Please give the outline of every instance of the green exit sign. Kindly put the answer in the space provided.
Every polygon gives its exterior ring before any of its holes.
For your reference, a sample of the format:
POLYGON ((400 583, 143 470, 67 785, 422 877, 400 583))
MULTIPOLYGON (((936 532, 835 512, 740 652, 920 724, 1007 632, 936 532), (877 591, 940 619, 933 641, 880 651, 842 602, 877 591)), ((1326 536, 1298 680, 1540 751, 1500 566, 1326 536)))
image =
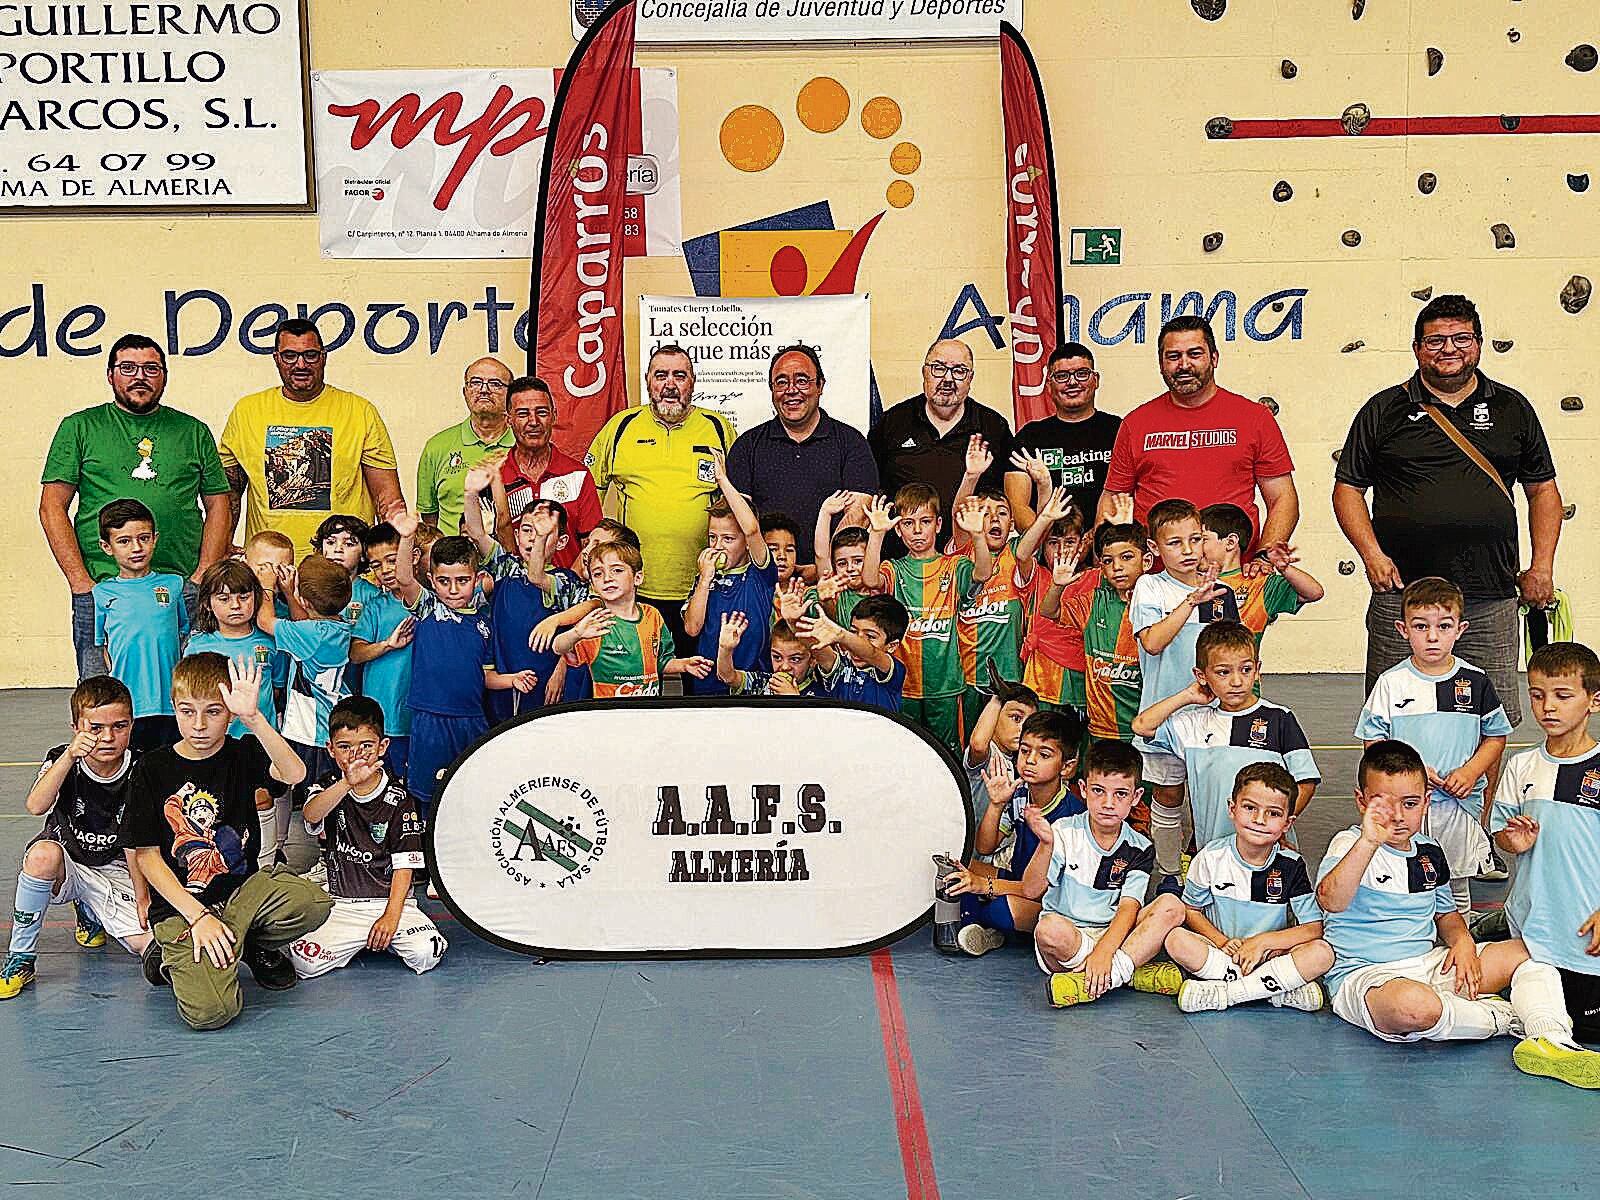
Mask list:
POLYGON ((1070 265, 1120 265, 1122 248, 1122 230, 1118 228, 1075 228, 1071 230, 1070 253, 1070 265))

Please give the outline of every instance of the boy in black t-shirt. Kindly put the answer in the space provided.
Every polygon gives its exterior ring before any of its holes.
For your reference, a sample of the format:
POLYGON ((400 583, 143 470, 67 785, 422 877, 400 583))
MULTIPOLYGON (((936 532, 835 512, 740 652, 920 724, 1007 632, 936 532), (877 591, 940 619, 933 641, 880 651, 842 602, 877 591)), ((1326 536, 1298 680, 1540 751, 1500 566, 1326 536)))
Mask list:
POLYGON ((303 816, 307 829, 321 841, 329 889, 334 901, 331 915, 312 937, 300 938, 286 951, 299 978, 312 978, 348 964, 363 949, 394 952, 418 975, 436 966, 448 945, 410 895, 413 872, 425 865, 422 850, 423 824, 413 798, 383 768, 388 742, 383 733, 385 721, 381 706, 369 697, 349 697, 336 704, 329 717, 329 755, 339 768, 309 786, 303 816))
POLYGON ((261 666, 250 659, 230 662, 220 654, 204 653, 183 658, 173 672, 172 693, 181 742, 146 753, 135 769, 121 837, 152 892, 148 920, 156 939, 144 955, 145 975, 152 983, 171 982, 181 1018, 194 1029, 217 1029, 229 1024, 242 1009, 237 960, 242 958, 262 987, 278 990, 294 986, 295 972, 281 948, 323 924, 332 906, 325 891, 282 866, 257 870, 261 838, 254 793, 271 779, 291 786, 303 781, 305 769, 298 755, 258 711, 261 666), (229 739, 226 729, 235 717, 246 725, 256 741, 229 739))
POLYGON ((131 694, 122 682, 110 676, 94 676, 78 685, 71 697, 73 740, 50 750, 25 801, 29 814, 46 816, 44 827, 26 849, 18 878, 9 951, 0 972, 0 1000, 13 997, 35 978, 36 949, 45 912, 51 904, 74 903, 78 917, 77 942, 87 949, 104 945, 107 931, 133 953, 142 953, 151 939, 141 923, 143 883, 126 867, 119 836, 135 753, 128 747, 134 722, 131 694))

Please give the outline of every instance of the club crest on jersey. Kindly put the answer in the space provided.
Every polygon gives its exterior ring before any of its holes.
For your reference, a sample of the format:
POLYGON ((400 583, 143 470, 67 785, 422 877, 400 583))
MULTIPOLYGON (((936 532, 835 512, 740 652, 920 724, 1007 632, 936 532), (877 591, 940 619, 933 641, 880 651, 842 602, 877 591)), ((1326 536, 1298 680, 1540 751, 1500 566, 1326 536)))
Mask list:
POLYGON ((346 620, 352 623, 358 621, 365 605, 361 602, 353 602, 346 608, 346 620))
POLYGON ((1127 870, 1130 862, 1123 856, 1119 855, 1111 861, 1107 879, 1107 889, 1118 888, 1123 884, 1127 870))
POLYGON ((156 586, 153 590, 153 595, 155 600, 158 605, 165 607, 170 605, 171 599, 170 590, 163 586, 156 586))
POLYGON ((1472 708, 1473 692, 1472 683, 1469 678, 1460 678, 1455 681, 1454 688, 1454 702, 1457 709, 1461 711, 1467 711, 1472 708))
POLYGON ((1268 734, 1268 721, 1263 717, 1258 716, 1252 719, 1249 735, 1249 745, 1257 748, 1265 747, 1268 734))
POLYGON ((702 483, 714 483, 716 479, 715 463, 708 459, 700 459, 697 463, 697 480, 702 483))
POLYGON ((1431 855, 1425 853, 1418 856, 1418 863, 1424 885, 1430 888, 1438 886, 1438 874, 1436 865, 1431 855))
POLYGON ((1579 792, 1582 798, 1591 802, 1600 800, 1600 769, 1592 769, 1586 772, 1580 784, 1579 792))
POLYGON ((1486 402, 1479 402, 1474 406, 1471 416, 1471 423, 1474 428, 1483 429, 1493 428, 1488 406, 1486 402))
POLYGON ((1282 901, 1284 895, 1284 880, 1282 872, 1279 868, 1274 867, 1268 873, 1265 880, 1265 899, 1272 902, 1282 901))
POLYGON ((464 461, 462 451, 451 451, 448 457, 447 468, 451 470, 460 470, 464 465, 464 461))
POLYGON ((257 665, 264 666, 269 664, 271 656, 271 650, 266 645, 257 645, 254 649, 254 660, 257 665))
POLYGON ((371 826, 371 831, 374 842, 381 844, 384 840, 389 827, 389 821, 383 821, 381 822, 374 822, 371 826))

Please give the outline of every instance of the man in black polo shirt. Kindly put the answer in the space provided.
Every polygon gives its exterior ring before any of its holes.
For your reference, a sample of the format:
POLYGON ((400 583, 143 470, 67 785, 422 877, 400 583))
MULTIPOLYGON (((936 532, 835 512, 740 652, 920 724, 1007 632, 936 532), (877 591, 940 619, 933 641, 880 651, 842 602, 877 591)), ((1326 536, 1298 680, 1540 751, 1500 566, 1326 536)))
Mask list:
MULTIPOLYGON (((1071 500, 1092 524, 1095 517, 1121 418, 1095 409, 1099 377, 1090 348, 1074 341, 1055 348, 1048 363, 1047 388, 1056 412, 1022 426, 1015 436, 1014 449, 1039 455, 1050 473, 1052 487, 1067 487, 1071 500)), ((1034 519, 1035 488, 1029 474, 1012 466, 1005 476, 1005 493, 1017 529, 1027 529, 1034 519)))
POLYGON ((1433 298, 1416 318, 1413 348, 1419 370, 1406 382, 1373 396, 1355 417, 1336 468, 1333 504, 1341 529, 1363 559, 1373 592, 1367 615, 1366 681, 1369 692, 1379 674, 1410 654, 1395 627, 1401 616, 1400 592, 1408 582, 1430 575, 1454 581, 1465 593, 1467 630, 1456 645, 1457 655, 1488 673, 1513 725, 1520 721, 1518 599, 1539 607, 1553 599, 1553 565, 1563 514, 1553 458, 1534 408, 1521 393, 1478 372, 1483 328, 1476 308, 1462 295, 1433 298), (1508 490, 1520 481, 1528 501, 1532 564, 1521 572, 1515 507, 1508 490), (1493 466, 1506 488, 1504 492, 1430 419, 1429 408, 1444 418, 1493 466), (1364 492, 1373 490, 1372 513, 1368 514, 1364 492))
POLYGON ((807 346, 797 345, 778 349, 768 368, 775 419, 745 430, 732 445, 727 456, 727 476, 758 513, 781 512, 797 522, 804 534, 798 546, 800 563, 810 563, 813 558, 811 533, 823 501, 838 490, 874 495, 878 486, 878 470, 866 437, 855 428, 831 417, 820 408, 825 378, 817 351, 807 346))
POLYGON ((1005 417, 994 409, 968 399, 974 376, 972 352, 962 341, 952 339, 936 341, 923 357, 923 392, 889 408, 867 436, 877 462, 882 491, 891 497, 905 484, 919 482, 933 487, 939 497, 946 530, 951 529, 951 504, 965 472, 965 458, 970 438, 978 434, 986 440, 994 462, 977 483, 978 489, 1003 490, 1005 473, 1012 450, 1012 435, 1005 417))

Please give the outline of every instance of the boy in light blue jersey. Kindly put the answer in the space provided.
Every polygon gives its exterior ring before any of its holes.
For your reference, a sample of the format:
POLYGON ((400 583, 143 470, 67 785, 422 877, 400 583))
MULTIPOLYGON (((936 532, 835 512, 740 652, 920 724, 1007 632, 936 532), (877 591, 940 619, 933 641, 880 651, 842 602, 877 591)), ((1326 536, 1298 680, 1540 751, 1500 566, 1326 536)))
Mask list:
MULTIPOLYGON (((1239 770, 1250 763, 1269 762, 1284 766, 1298 783, 1293 815, 1298 815, 1312 799, 1321 776, 1302 728, 1292 711, 1256 697, 1254 690, 1261 671, 1254 634, 1240 622, 1228 621, 1206 625, 1195 643, 1195 664, 1188 687, 1137 714, 1132 730, 1157 751, 1181 759, 1187 781, 1196 845, 1202 847, 1233 832, 1230 807, 1239 770)), ((1152 807, 1152 832, 1159 840, 1163 835, 1181 837, 1181 809, 1160 805, 1152 807)))
POLYGON ((133 698, 134 725, 131 744, 138 753, 174 743, 178 735, 169 688, 172 670, 179 660, 182 640, 190 625, 182 595, 183 577, 150 570, 158 535, 151 510, 138 500, 119 499, 104 506, 98 516, 100 548, 117 562, 118 576, 93 586, 95 644, 104 648, 109 672, 127 686, 133 698))
POLYGON ((1457 909, 1464 914, 1471 912, 1469 879, 1489 865, 1489 840, 1480 822, 1488 773, 1500 759, 1511 727, 1488 674, 1453 656, 1453 647, 1468 625, 1461 619, 1464 602, 1460 589, 1445 579, 1429 577, 1409 583, 1402 596, 1403 618, 1395 626, 1412 648, 1412 656, 1379 676, 1356 724, 1355 735, 1366 743, 1391 738, 1413 745, 1425 762, 1431 791, 1424 832, 1444 848, 1452 879, 1451 886, 1457 909))
POLYGON ((1362 824, 1334 836, 1321 866, 1316 895, 1324 914, 1324 936, 1335 952, 1334 964, 1327 976, 1336 1015, 1386 1041, 1481 1040, 1506 1034, 1521 1039, 1512 1056, 1519 1069, 1587 1088, 1600 1088, 1600 1055, 1577 1047, 1555 967, 1533 960, 1521 940, 1475 945, 1449 891, 1449 868, 1441 846, 1421 834, 1429 805, 1427 771, 1418 752, 1404 743, 1387 739, 1369 745, 1361 756, 1355 797, 1362 824), (1510 1002, 1493 994, 1510 986, 1510 1002))
POLYGON ((1531 656, 1528 666, 1528 687, 1532 713, 1546 735, 1544 745, 1514 755, 1506 765, 1495 800, 1491 824, 1499 848, 1516 856, 1516 871, 1506 910, 1513 934, 1521 938, 1531 956, 1558 969, 1576 1040, 1600 1043, 1600 746, 1588 730, 1589 717, 1600 710, 1600 659, 1589 647, 1573 642, 1548 643, 1531 656))
MULTIPOLYGON (((231 661, 247 658, 263 668, 258 707, 261 714, 274 729, 279 725, 270 671, 276 654, 276 641, 257 626, 256 615, 266 598, 255 572, 242 560, 228 559, 210 566, 199 582, 193 632, 185 645, 185 655, 215 651, 231 661)), ((228 736, 239 738, 252 736, 242 720, 229 725, 228 736)))
POLYGON ((321 521, 311 540, 311 551, 343 567, 352 579, 352 598, 341 615, 344 621, 354 627, 365 607, 380 592, 378 586, 362 574, 368 565, 364 540, 370 528, 362 518, 347 514, 336 514, 321 521))
POLYGON ((1322 938, 1322 917, 1304 859, 1280 843, 1293 822, 1298 783, 1282 765, 1262 760, 1239 770, 1228 807, 1235 831, 1204 846, 1191 863, 1184 884, 1185 926, 1170 933, 1164 945, 1169 956, 1195 978, 1185 980, 1178 994, 1178 1007, 1185 1012, 1215 1011, 1265 999, 1273 1006, 1314 1012, 1323 1005, 1323 991, 1315 981, 1333 964, 1333 951, 1322 938))
POLYGON ((412 670, 411 647, 416 621, 397 593, 397 570, 400 536, 391 524, 383 522, 371 527, 363 537, 363 550, 375 578, 376 592, 365 599, 352 627, 350 663, 361 666, 360 694, 377 702, 384 715, 384 735, 388 743, 383 763, 392 778, 404 782, 408 773, 411 720, 411 710, 408 702, 412 670))

